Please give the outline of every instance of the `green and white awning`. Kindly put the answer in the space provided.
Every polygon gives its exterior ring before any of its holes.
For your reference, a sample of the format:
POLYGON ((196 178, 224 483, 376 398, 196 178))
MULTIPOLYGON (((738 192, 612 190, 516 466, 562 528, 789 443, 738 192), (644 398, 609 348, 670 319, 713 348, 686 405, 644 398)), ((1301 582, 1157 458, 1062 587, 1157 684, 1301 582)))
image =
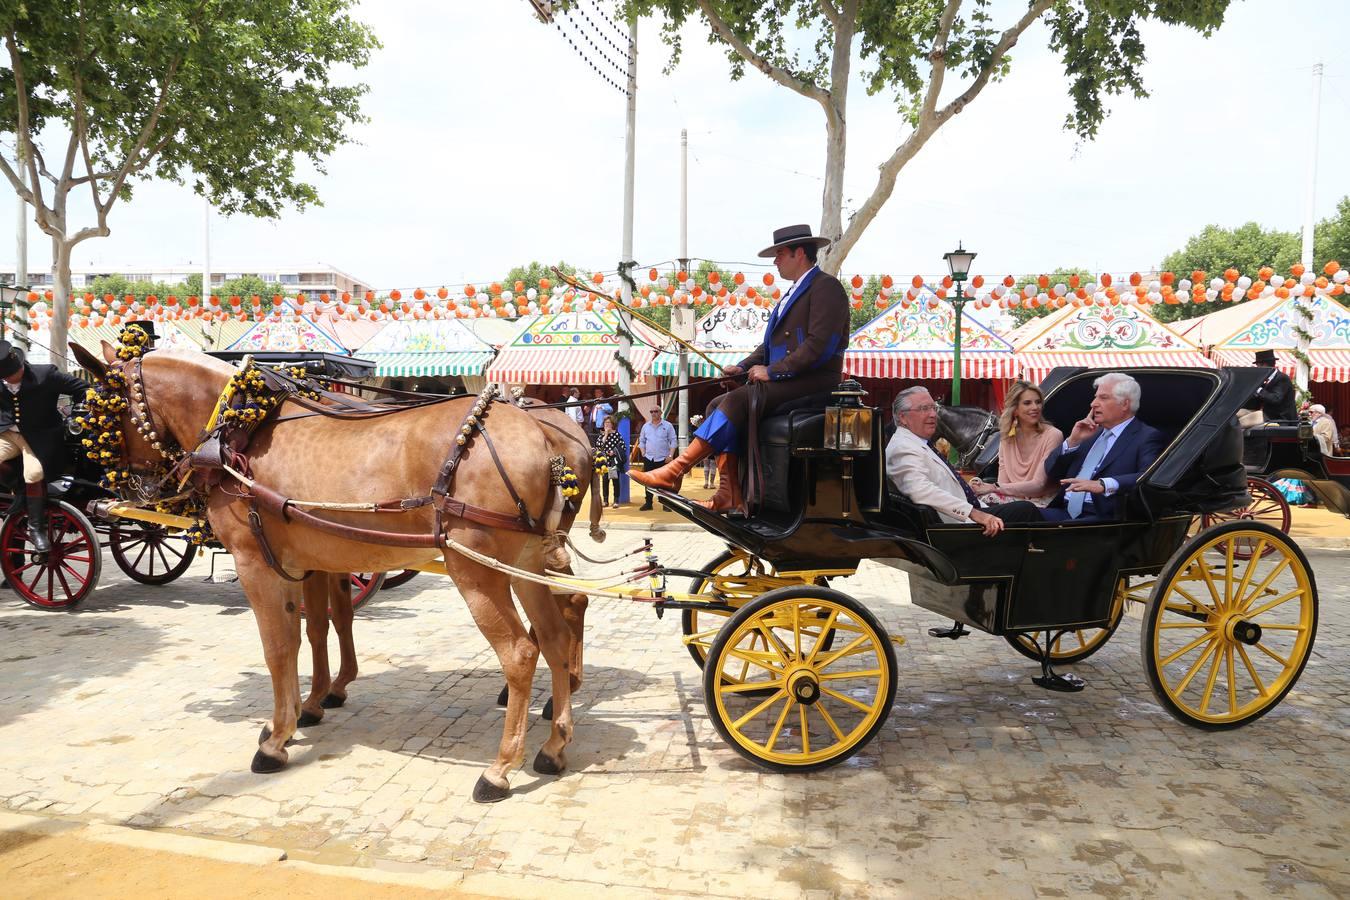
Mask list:
MULTIPOLYGON (((652 374, 664 377, 676 377, 678 373, 679 353, 670 351, 663 351, 656 358, 652 366, 652 374)), ((715 371, 708 361, 693 353, 688 353, 690 377, 712 377, 720 374, 720 368, 715 371)), ((717 362, 719 366, 736 365, 749 354, 751 350, 725 351, 715 351, 703 350, 706 355, 717 362)))
POLYGON ((361 353, 362 358, 374 361, 377 365, 373 374, 377 377, 430 377, 453 376, 480 376, 493 358, 492 352, 468 351, 449 351, 445 352, 361 353))

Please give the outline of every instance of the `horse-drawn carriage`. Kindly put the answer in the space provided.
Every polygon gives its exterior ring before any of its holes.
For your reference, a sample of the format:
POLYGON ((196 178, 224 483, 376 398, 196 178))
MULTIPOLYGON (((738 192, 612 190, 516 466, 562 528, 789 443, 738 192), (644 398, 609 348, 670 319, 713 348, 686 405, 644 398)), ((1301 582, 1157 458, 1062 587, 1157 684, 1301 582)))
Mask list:
MULTIPOLYGON (((187 536, 188 519, 150 509, 138 509, 119 504, 115 495, 100 484, 104 470, 85 456, 84 430, 77 422, 83 406, 78 402, 67 419, 67 455, 72 462, 69 470, 48 481, 49 506, 48 519, 49 553, 35 553, 28 538, 26 509, 13 501, 21 479, 17 466, 9 465, 0 472, 0 503, 10 510, 0 525, 0 570, 11 589, 24 601, 43 610, 71 609, 88 597, 97 586, 102 572, 102 547, 109 549, 116 565, 130 578, 144 585, 165 585, 179 578, 190 566, 198 549, 187 536)), ((257 361, 273 365, 302 366, 319 377, 365 377, 373 366, 369 361, 326 354, 269 352, 252 355, 257 361)), ((383 573, 352 573, 352 607, 359 607, 383 587, 400 585, 417 573, 407 572, 387 576, 383 573)), ((209 355, 237 363, 249 354, 217 351, 209 355)), ((219 552, 220 544, 209 542, 207 548, 219 552)))
MULTIPOLYGON (((1085 659, 1108 641, 1131 603, 1142 604, 1141 654, 1146 677, 1160 703, 1181 722, 1211 730, 1250 723, 1276 706, 1296 682, 1310 655, 1318 619, 1314 573, 1297 545, 1278 529, 1246 519, 1227 520, 1189 535, 1194 519, 1249 506, 1242 437, 1234 414, 1255 389, 1260 373, 1243 369, 1129 369, 1143 389, 1140 419, 1166 433, 1169 445, 1128 496, 1121 519, 1113 521, 1013 524, 991 539, 978 526, 943 524, 932 510, 909 502, 885 478, 882 416, 842 395, 832 407, 795 411, 767 419, 760 428, 765 482, 778 485, 746 520, 715 515, 673 494, 662 493, 661 502, 728 542, 730 550, 693 575, 690 594, 658 601, 658 609, 682 609, 685 642, 704 670, 704 700, 718 731, 738 753, 769 769, 801 771, 831 766, 859 751, 881 729, 896 695, 898 642, 865 605, 826 584, 871 559, 907 574, 911 602, 956 622, 938 635, 958 638, 973 629, 1001 637, 1041 664, 1035 683, 1051 690, 1081 691, 1084 682, 1053 667, 1085 659)), ((1059 369, 1044 383, 1046 418, 1074 422, 1088 406, 1099 371, 1059 369)))

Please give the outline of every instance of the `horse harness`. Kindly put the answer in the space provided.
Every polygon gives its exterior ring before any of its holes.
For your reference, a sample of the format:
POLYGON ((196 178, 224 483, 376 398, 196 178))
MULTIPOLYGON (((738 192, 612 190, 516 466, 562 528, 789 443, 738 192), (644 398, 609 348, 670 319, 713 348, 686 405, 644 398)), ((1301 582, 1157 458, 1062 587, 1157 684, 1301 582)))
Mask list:
POLYGON ((368 419, 448 400, 444 396, 418 403, 368 403, 351 395, 323 390, 308 379, 254 366, 250 359, 226 385, 195 448, 187 453, 175 447, 166 450, 145 396, 140 357, 136 357, 127 380, 132 424, 171 465, 163 481, 177 478, 180 490, 190 479, 197 489, 208 490, 232 476, 246 491, 236 496, 249 502, 248 524, 266 562, 284 579, 301 582, 310 572, 295 577, 282 568, 265 535, 261 515, 265 513, 354 541, 391 546, 445 549, 446 519, 460 519, 493 528, 543 535, 543 525, 533 517, 515 488, 485 425, 494 403, 505 403, 496 385, 487 386, 461 421, 429 494, 374 503, 351 504, 298 502, 252 479, 246 450, 255 432, 265 421, 277 422, 317 415, 342 419, 368 419), (456 472, 475 436, 480 436, 518 513, 511 515, 458 500, 452 495, 456 472), (401 513, 432 505, 436 518, 432 534, 409 534, 347 525, 316 515, 303 507, 383 513, 401 513), (283 416, 271 415, 288 399, 307 411, 283 416), (241 390, 241 385, 262 383, 270 398, 259 404, 259 395, 241 390), (225 412, 249 407, 263 411, 242 420, 225 412))

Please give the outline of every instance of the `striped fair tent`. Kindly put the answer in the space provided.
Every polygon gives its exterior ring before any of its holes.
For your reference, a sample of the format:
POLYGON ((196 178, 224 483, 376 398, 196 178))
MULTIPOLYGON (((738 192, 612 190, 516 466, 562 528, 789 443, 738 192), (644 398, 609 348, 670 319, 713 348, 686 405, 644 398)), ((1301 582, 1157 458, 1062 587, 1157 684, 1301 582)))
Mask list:
POLYGON ((1214 354, 1223 365, 1252 366, 1255 351, 1268 349, 1276 351, 1277 367, 1293 378, 1298 363, 1291 350, 1299 344, 1296 329, 1301 328, 1311 335, 1308 354, 1311 363, 1309 379, 1314 382, 1350 382, 1350 311, 1333 299, 1315 296, 1296 299, 1292 297, 1263 308, 1253 308, 1244 322, 1225 337, 1215 343, 1214 354), (1310 321, 1298 310, 1300 306, 1312 314, 1310 321))
POLYGON ((286 299, 280 306, 273 308, 280 311, 281 315, 271 315, 255 323, 240 337, 224 348, 230 351, 257 352, 302 352, 327 353, 337 355, 351 355, 334 335, 318 325, 290 301, 286 299))
POLYGON ((391 321, 362 346, 359 355, 376 363, 375 377, 480 377, 493 358, 493 349, 458 320, 410 320, 391 321))
MULTIPOLYGON (((613 385, 618 383, 619 361, 618 315, 615 311, 558 313, 524 320, 516 333, 503 346, 485 374, 487 380, 501 384, 534 385, 613 385)), ((629 327, 634 339, 629 362, 633 370, 632 385, 644 384, 658 350, 668 340, 634 320, 629 327)))
POLYGON ((1042 326, 1022 333, 1022 340, 1016 348, 1017 358, 1024 377, 1039 384, 1054 368, 1061 366, 1104 368, 1142 366, 1215 368, 1213 364, 1195 344, 1171 330, 1141 307, 1133 304, 1123 304, 1116 306, 1066 307, 1038 321, 1042 326))
MULTIPOLYGON (((754 306, 717 306, 696 322, 693 344, 720 366, 737 364, 762 343, 771 309, 754 306)), ((679 350, 666 350, 658 355, 652 365, 652 374, 664 377, 676 377, 678 373, 679 350)), ((694 354, 688 354, 690 377, 711 377, 721 374, 709 362, 694 354)))
MULTIPOLYGON (((955 341, 955 311, 951 303, 938 298, 926 289, 911 306, 898 304, 884 311, 851 335, 845 359, 845 371, 852 376, 877 379, 936 380, 952 378, 955 341)), ((1012 345, 994 331, 973 303, 963 309, 961 328, 961 379, 1009 379, 1018 376, 1012 345)))

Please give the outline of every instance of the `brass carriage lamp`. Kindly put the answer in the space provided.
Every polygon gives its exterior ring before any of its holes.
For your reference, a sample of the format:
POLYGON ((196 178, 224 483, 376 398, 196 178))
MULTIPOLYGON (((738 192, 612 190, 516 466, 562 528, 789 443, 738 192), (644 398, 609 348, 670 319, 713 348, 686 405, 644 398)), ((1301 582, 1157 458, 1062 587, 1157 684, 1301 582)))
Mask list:
POLYGON ((863 452, 872 450, 873 409, 863 406, 861 399, 867 394, 860 383, 851 378, 841 383, 832 393, 833 403, 825 409, 824 438, 826 448, 846 452, 863 452))
MULTIPOLYGON (((948 266, 950 275, 955 285, 955 296, 950 298, 954 313, 952 387, 950 404, 954 407, 961 404, 961 369, 962 315, 964 306, 968 299, 963 292, 963 285, 969 274, 972 263, 977 254, 963 249, 962 243, 958 240, 958 249, 944 254, 944 260, 948 266)), ((957 461, 955 449, 953 449, 950 460, 954 465, 957 461)))

